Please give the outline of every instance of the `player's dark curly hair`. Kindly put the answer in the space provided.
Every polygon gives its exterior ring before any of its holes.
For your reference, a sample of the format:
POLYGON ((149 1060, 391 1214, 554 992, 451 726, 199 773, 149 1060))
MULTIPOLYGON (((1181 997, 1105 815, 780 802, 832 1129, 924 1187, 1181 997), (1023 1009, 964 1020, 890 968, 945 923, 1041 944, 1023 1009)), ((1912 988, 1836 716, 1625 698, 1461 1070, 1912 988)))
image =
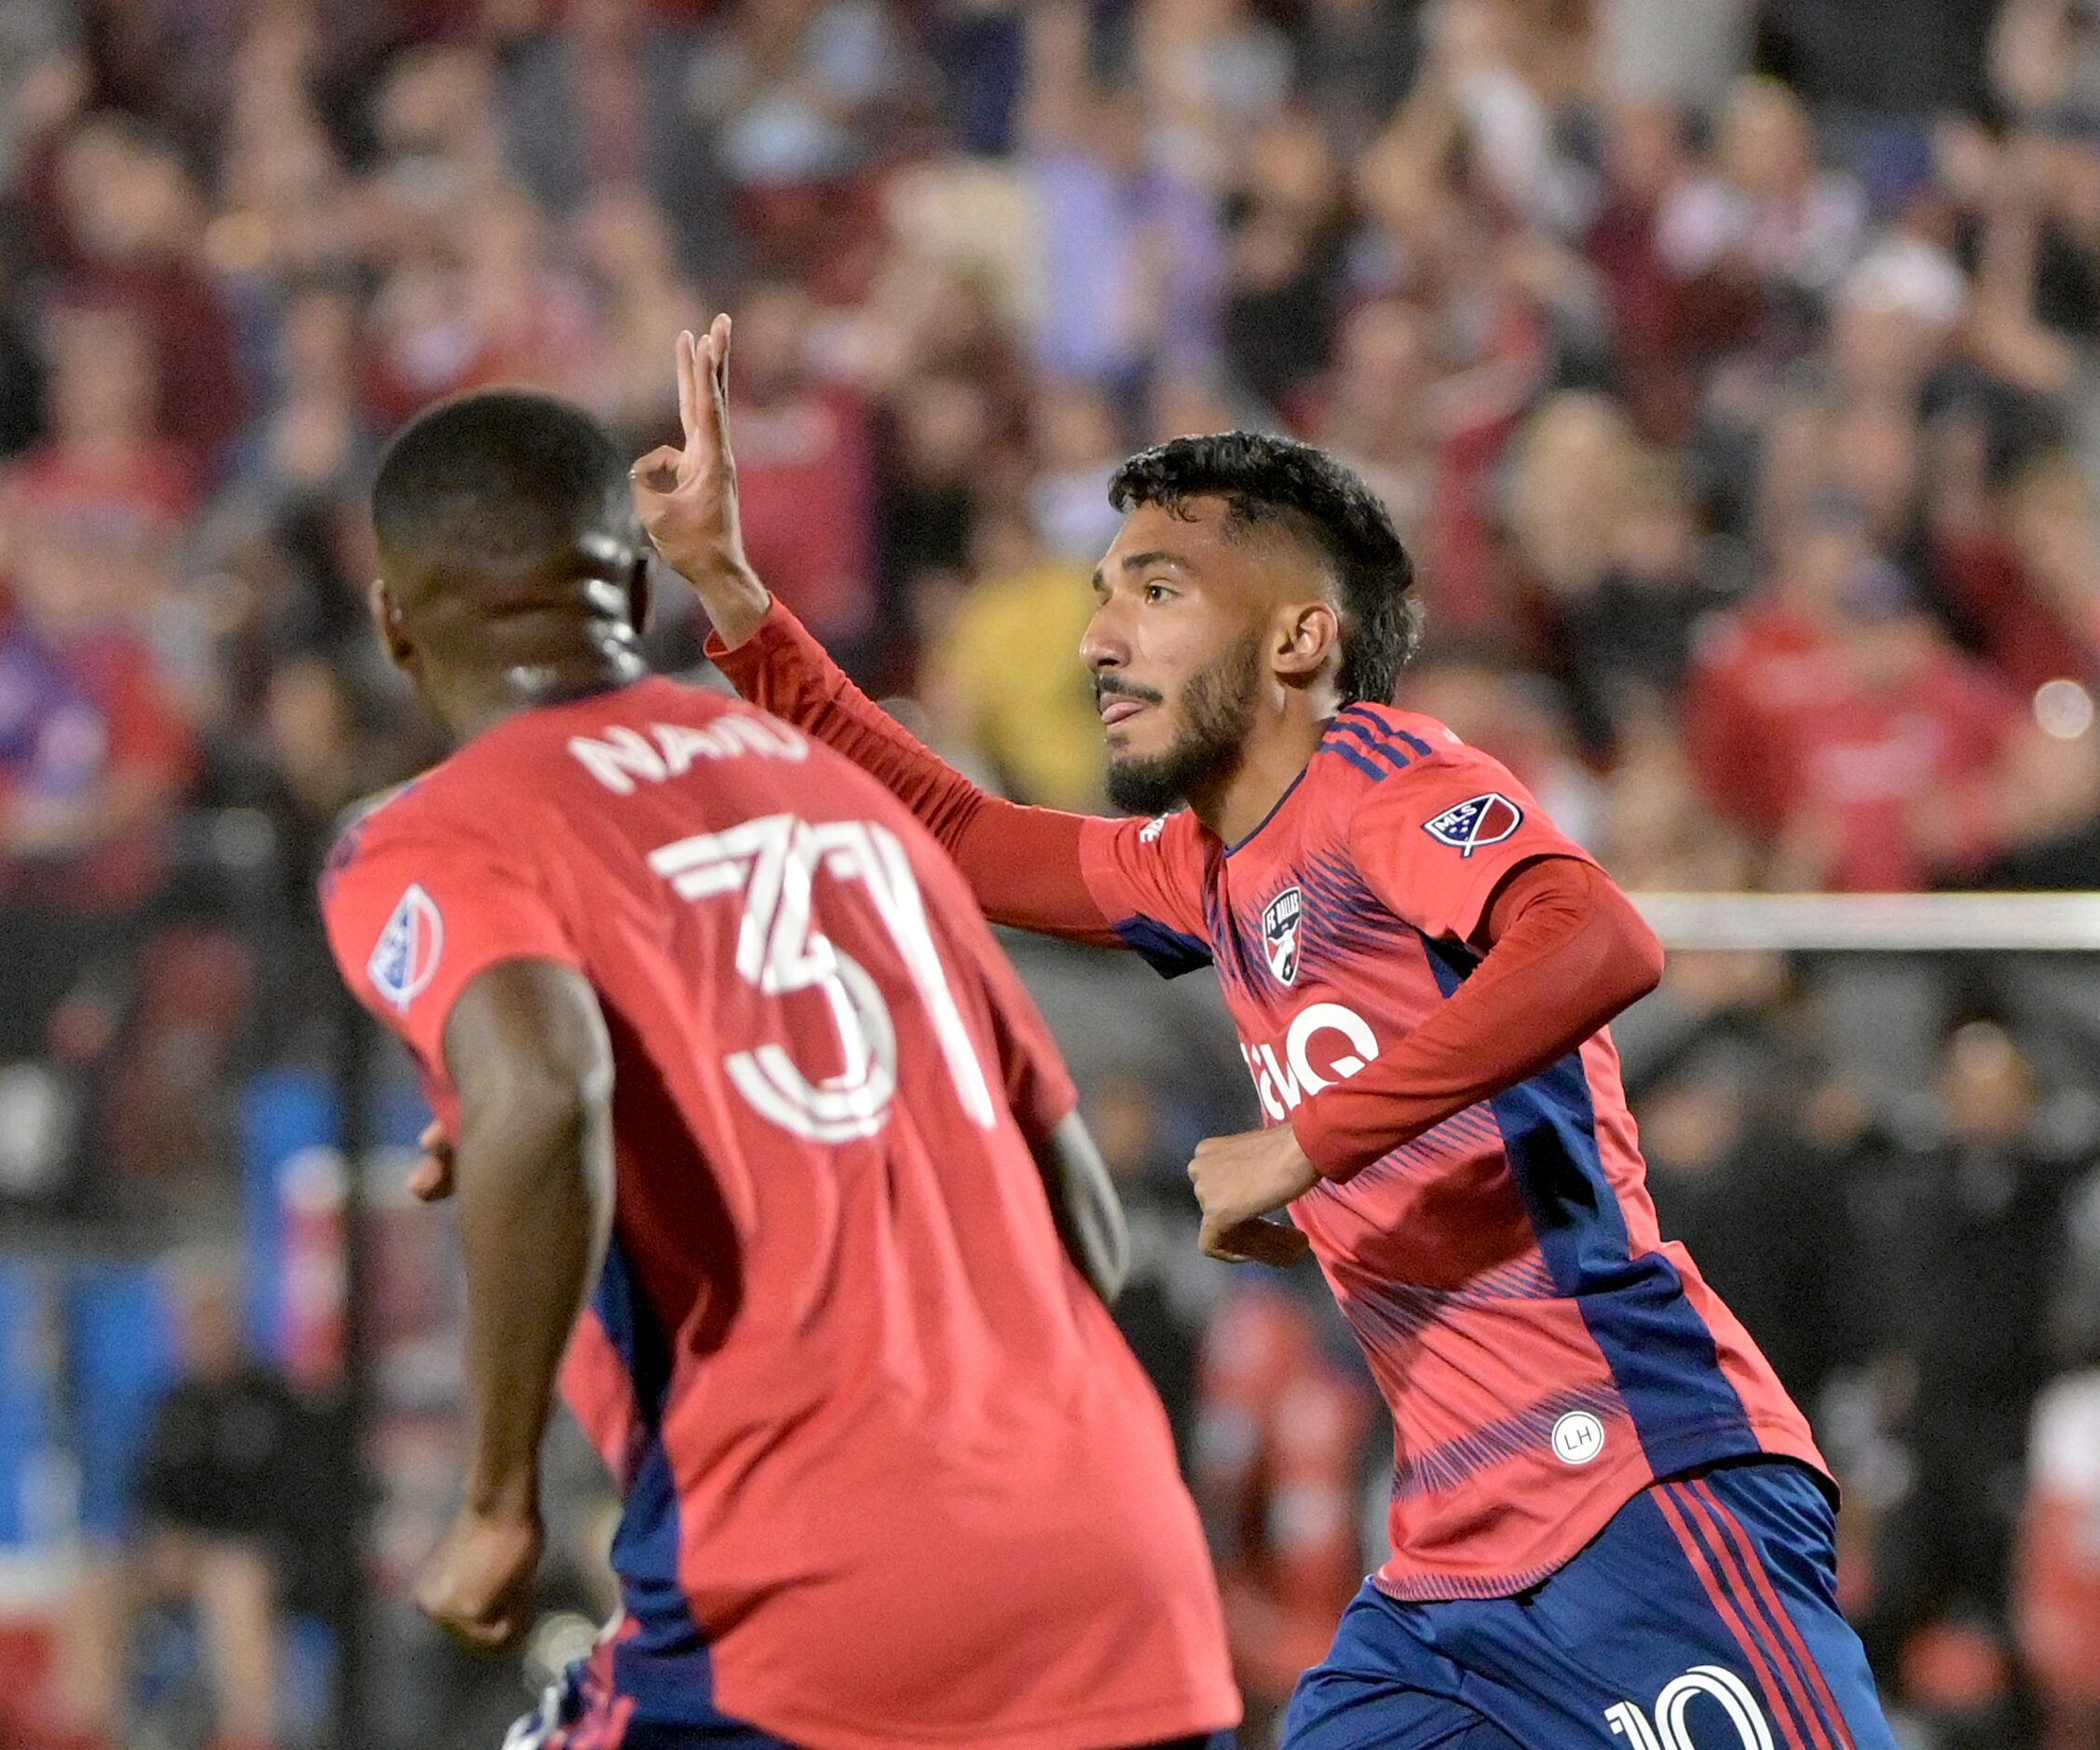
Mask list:
POLYGON ((1134 455, 1118 469, 1110 485, 1110 499, 1118 512, 1153 503, 1180 515, 1190 499, 1222 497, 1230 507, 1226 530, 1280 526, 1318 552, 1333 574, 1341 597, 1341 662, 1337 683, 1344 702, 1389 703, 1401 670, 1419 644, 1422 612, 1412 561, 1382 502, 1361 477, 1323 450, 1284 437, 1236 431, 1176 439, 1134 455))

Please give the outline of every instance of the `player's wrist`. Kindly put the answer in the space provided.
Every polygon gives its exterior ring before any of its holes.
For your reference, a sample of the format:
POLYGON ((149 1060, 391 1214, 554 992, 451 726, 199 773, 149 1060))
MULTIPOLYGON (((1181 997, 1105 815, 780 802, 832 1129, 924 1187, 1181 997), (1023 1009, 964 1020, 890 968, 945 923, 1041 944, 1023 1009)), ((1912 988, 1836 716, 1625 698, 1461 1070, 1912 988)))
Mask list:
POLYGON ((712 624, 716 638, 725 649, 736 649, 757 634, 771 608, 774 597, 740 553, 696 571, 680 570, 693 585, 712 624))
POLYGON ((480 1518, 518 1523, 537 1521, 539 1511, 539 1473, 537 1464, 524 1465, 499 1463, 483 1459, 470 1465, 464 1505, 466 1511, 480 1518))
POLYGON ((1334 1139, 1321 1121, 1323 1114, 1316 1111, 1316 1101, 1308 1099, 1291 1113, 1287 1125, 1309 1170, 1329 1183, 1343 1183, 1367 1164, 1337 1147, 1334 1139))

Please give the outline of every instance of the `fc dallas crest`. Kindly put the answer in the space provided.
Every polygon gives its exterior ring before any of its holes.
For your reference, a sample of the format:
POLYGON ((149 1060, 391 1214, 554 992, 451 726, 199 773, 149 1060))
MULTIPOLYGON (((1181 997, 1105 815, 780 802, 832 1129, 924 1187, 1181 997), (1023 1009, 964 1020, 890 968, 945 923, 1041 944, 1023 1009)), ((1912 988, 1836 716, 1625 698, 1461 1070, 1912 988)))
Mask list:
POLYGON ((1286 985, 1293 983, 1299 964, 1302 903, 1301 888, 1293 886, 1279 894, 1263 910, 1262 934, 1268 963, 1274 975, 1286 985))

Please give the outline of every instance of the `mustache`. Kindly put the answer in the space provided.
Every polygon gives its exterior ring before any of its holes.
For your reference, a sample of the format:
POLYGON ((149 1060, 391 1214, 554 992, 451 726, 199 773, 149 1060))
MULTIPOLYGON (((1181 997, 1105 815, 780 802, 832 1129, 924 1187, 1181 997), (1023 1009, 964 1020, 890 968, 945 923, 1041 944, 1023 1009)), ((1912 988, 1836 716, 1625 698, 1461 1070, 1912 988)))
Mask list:
POLYGON ((1095 676, 1092 684, 1098 710, 1103 701, 1109 698, 1125 698, 1143 703, 1154 704, 1164 704, 1164 694, 1109 676, 1095 676))

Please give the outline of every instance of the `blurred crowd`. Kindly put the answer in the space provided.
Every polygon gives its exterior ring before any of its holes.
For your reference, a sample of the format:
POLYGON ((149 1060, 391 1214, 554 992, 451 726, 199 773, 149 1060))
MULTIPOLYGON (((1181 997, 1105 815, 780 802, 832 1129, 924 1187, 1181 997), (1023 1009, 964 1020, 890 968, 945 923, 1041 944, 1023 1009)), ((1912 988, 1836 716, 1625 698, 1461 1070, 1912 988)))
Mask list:
MULTIPOLYGON (((1257 425, 1330 446, 1375 483, 1420 562, 1430 634, 1403 697, 1497 754, 1633 889, 1705 891, 2100 888, 2100 7, 2074 0, 0 0, 0 1213, 20 1243, 225 1238, 241 1164, 239 1090, 258 1069, 328 1059, 339 1012, 307 895, 340 811, 437 751, 366 631, 368 471, 388 432, 435 398, 502 381, 580 400, 638 454, 675 431, 671 337, 725 307, 737 316, 733 429, 752 558, 857 676, 981 778, 1030 801, 1100 806, 1099 728, 1075 656, 1118 458, 1170 434, 1257 425)), ((1849 1483, 1848 1593, 1922 1745, 2100 1745, 2100 982, 2076 959, 1816 961, 1689 954, 1621 1032, 1665 1210, 1811 1407, 1849 1483)), ((1092 961, 1030 946, 1023 963, 1067 1042, 1133 1208, 1142 1270, 1124 1316, 1167 1395, 1223 1561, 1244 1679, 1259 1713, 1318 1651, 1358 1574, 1386 1429, 1316 1283, 1251 1288, 1195 1259, 1180 1169, 1193 1138, 1254 1120, 1214 1006, 1092 961)), ((272 1581, 190 1549, 150 1564, 220 1611, 266 1608, 272 1581)), ((269 1668, 220 1673, 220 1744, 269 1743, 269 1668)), ((670 586, 650 637, 666 667, 701 666, 690 600, 670 586)), ((170 1469, 142 1460, 136 1512, 167 1521, 170 1469)), ((220 1353, 212 1388, 289 1409, 220 1353)), ((101 1750, 125 1705, 105 1693, 78 1743, 101 1750)), ((181 1431, 184 1399, 140 1436, 148 1456, 181 1431)))

